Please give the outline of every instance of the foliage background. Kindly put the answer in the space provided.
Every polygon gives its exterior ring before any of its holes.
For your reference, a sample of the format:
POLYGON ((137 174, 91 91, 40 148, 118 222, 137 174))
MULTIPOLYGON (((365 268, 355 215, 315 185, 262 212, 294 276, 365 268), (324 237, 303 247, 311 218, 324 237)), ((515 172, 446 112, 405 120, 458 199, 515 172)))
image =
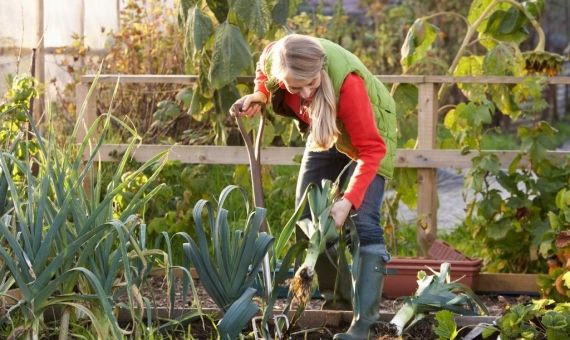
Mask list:
MULTIPOLYGON (((241 144, 241 139, 232 120, 225 114, 228 105, 241 94, 251 91, 251 85, 235 83, 232 77, 251 74, 260 52, 269 41, 291 31, 325 37, 341 44, 358 55, 375 74, 445 74, 459 47, 467 26, 458 15, 468 17, 471 1, 455 0, 442 2, 434 0, 360 1, 364 12, 347 14, 340 5, 341 1, 309 2, 290 0, 269 1, 256 0, 249 9, 242 6, 243 1, 236 1, 227 6, 216 6, 224 2, 184 0, 179 7, 169 8, 164 0, 128 0, 120 16, 121 24, 118 32, 108 32, 108 52, 103 56, 93 56, 82 44, 83 37, 76 36, 76 45, 64 52, 73 54, 74 61, 62 61, 61 66, 67 69, 74 80, 62 89, 53 105, 60 137, 68 135, 75 118, 74 90, 80 74, 95 73, 102 64, 102 73, 155 74, 203 74, 196 86, 184 87, 177 85, 124 85, 120 87, 114 105, 114 112, 139 131, 145 143, 218 144, 241 144), (418 18, 429 18, 425 53, 415 57, 413 64, 404 69, 401 65, 401 46, 405 45, 407 33, 418 18), (215 65, 220 59, 219 47, 238 46, 233 50, 242 51, 242 61, 228 74, 216 71, 215 65), (225 35, 234 39, 222 39, 225 35)), ((516 132, 520 113, 504 105, 488 90, 488 101, 479 103, 473 95, 473 88, 451 88, 442 106, 450 104, 448 112, 442 112, 438 136, 438 147, 443 148, 519 149, 521 141, 516 132), (482 111, 483 115, 474 129, 466 129, 453 118, 482 111), (472 104, 454 107, 467 99, 472 99, 472 104)), ((189 208, 200 198, 212 198, 226 183, 237 183, 249 189, 248 169, 244 166, 202 166, 174 164, 166 165, 158 182, 167 184, 153 204, 140 212, 148 222, 150 234, 156 236, 161 231, 173 232, 191 229, 189 208)), ((292 212, 297 167, 264 167, 264 182, 268 205, 270 226, 278 232, 292 212)), ((418 91, 412 86, 399 86, 394 94, 400 104, 398 112, 400 125, 399 147, 413 148, 415 142, 417 115, 413 98, 418 91)), ((561 30, 565 3, 552 0, 541 17, 541 23, 547 33, 546 50, 562 52, 569 29, 561 30)), ((271 117, 263 145, 304 145, 291 122, 271 117)), ((415 207, 415 190, 401 190, 415 186, 415 170, 401 169, 394 184, 399 194, 387 202, 387 216, 394 216, 398 203, 415 207)), ((502 44, 492 52, 479 43, 469 45, 468 56, 458 69, 471 68, 468 60, 479 60, 485 55, 512 56, 517 51, 502 44)), ((387 219, 386 230, 398 232, 391 238, 402 239, 399 251, 412 253, 413 235, 395 219, 387 219)), ((560 118, 551 110, 539 110, 534 114, 525 115, 522 123, 531 125, 543 117, 555 123, 560 118)), ((112 91, 110 86, 98 94, 98 114, 108 110, 112 91)), ((520 44, 520 50, 532 49, 538 41, 535 33, 529 28, 530 36, 520 44)), ((132 186, 115 199, 118 209, 130 201, 132 186)), ((516 65, 499 65, 491 72, 516 73, 516 65)), ((121 142, 127 137, 116 131, 108 142, 121 142)), ((526 90, 541 95, 543 88, 529 84, 526 90)), ((562 128, 557 136, 566 136, 569 130, 561 123, 562 128)), ((465 242, 458 242, 473 256, 481 253, 469 252, 465 242)), ((112 173, 112 164, 106 171, 108 179, 112 173)), ((137 183, 142 186, 146 179, 143 175, 137 183)), ((548 148, 556 147, 560 143, 551 143, 548 148)), ((495 89, 504 93, 509 88, 495 89)))

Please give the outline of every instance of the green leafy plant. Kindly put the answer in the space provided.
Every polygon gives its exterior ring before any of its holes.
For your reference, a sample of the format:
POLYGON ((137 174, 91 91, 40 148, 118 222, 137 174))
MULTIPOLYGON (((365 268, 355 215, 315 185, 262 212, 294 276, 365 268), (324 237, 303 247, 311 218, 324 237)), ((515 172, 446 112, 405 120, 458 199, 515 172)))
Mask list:
MULTIPOLYGON (((70 324, 77 322, 85 324, 100 338, 112 337, 119 338, 130 332, 120 327, 115 316, 116 308, 127 306, 133 320, 142 320, 142 312, 151 304, 141 293, 141 288, 156 257, 168 258, 168 254, 162 250, 146 248, 146 228, 136 213, 153 198, 163 187, 148 189, 166 162, 166 153, 159 154, 128 175, 122 176, 127 162, 140 139, 132 129, 133 138, 121 160, 115 168, 116 172, 110 182, 103 186, 100 167, 94 168, 96 156, 111 127, 111 121, 128 129, 126 125, 109 114, 98 117, 81 144, 69 143, 58 145, 54 134, 53 121, 49 119, 43 137, 31 121, 32 131, 21 131, 11 139, 11 148, 0 153, 0 189, 2 193, 2 209, 0 217, 0 234, 4 240, 0 248, 0 258, 3 264, 2 277, 4 290, 12 285, 20 291, 22 298, 4 310, 0 322, 4 325, 12 318, 22 318, 22 322, 12 330, 12 336, 28 335, 35 338, 49 331, 43 316, 45 312, 55 307, 61 307, 58 331, 63 338, 68 337, 70 324), (112 206, 116 195, 150 167, 154 169, 147 182, 137 188, 130 200, 119 213, 112 206), (75 311, 88 319, 88 323, 76 315, 75 311)), ((24 101, 20 108, 29 120, 28 101, 24 101)), ((33 87, 34 81, 12 83, 18 89, 25 84, 33 87)), ((7 101, 2 107, 15 107, 14 102, 7 101)), ((22 89, 23 93, 32 93, 29 89, 22 89)), ((142 330, 135 327, 133 335, 142 330)))
POLYGON ((428 275, 423 271, 418 272, 418 288, 412 297, 407 298, 402 306, 396 313, 390 322, 397 328, 399 336, 406 328, 425 317, 429 313, 444 310, 448 310, 454 313, 462 315, 471 315, 488 314, 487 309, 480 299, 472 292, 470 288, 462 284, 455 282, 450 282, 449 272, 451 267, 449 263, 442 263, 439 273, 432 270, 433 275, 428 275))
POLYGON ((473 167, 468 173, 465 185, 477 194, 468 204, 468 213, 464 225, 475 240, 483 245, 480 255, 485 259, 486 270, 493 271, 526 272, 544 270, 544 260, 553 254, 555 233, 549 226, 548 219, 549 214, 556 206, 556 196, 561 189, 567 186, 569 175, 568 158, 554 159, 547 157, 545 143, 555 131, 549 124, 542 122, 533 128, 519 127, 518 135, 522 142, 522 152, 510 164, 508 170, 500 170, 499 158, 493 154, 483 153, 473 159, 473 167), (528 160, 529 166, 521 167, 523 157, 528 160), (491 177, 495 178, 499 187, 491 181, 491 177))
POLYGON ((241 96, 236 83, 237 77, 245 73, 252 74, 254 62, 252 49, 261 50, 266 42, 274 37, 281 25, 285 24, 287 19, 296 9, 298 2, 281 0, 276 2, 264 0, 247 1, 243 0, 231 1, 202 1, 183 0, 180 2, 179 23, 185 33, 184 45, 187 69, 197 70, 199 77, 190 108, 189 113, 194 116, 199 116, 208 111, 208 119, 214 123, 215 139, 216 144, 224 144, 228 139, 228 133, 225 128, 229 107, 241 96), (212 100, 216 114, 212 115, 211 108, 203 104, 212 100))
POLYGON ((448 310, 442 310, 435 313, 435 319, 437 323, 434 328, 434 332, 438 337, 438 339, 446 339, 453 340, 457 338, 461 329, 458 329, 454 318, 454 314, 448 310))
POLYGON ((563 339, 570 336, 570 325, 568 321, 570 317, 570 306, 566 303, 560 303, 556 304, 553 300, 545 299, 535 300, 528 304, 522 304, 509 307, 508 311, 496 322, 496 326, 488 326, 483 333, 483 337, 486 338, 496 333, 500 334, 501 338, 506 339, 563 339))
POLYGON ((311 220, 303 220, 298 222, 298 224, 309 240, 306 255, 303 262, 297 270, 291 284, 291 291, 296 302, 301 306, 305 306, 318 284, 316 276, 315 267, 318 258, 332 242, 337 242, 338 236, 334 220, 330 215, 331 210, 338 193, 338 182, 335 186, 330 180, 322 180, 322 190, 315 184, 310 184, 306 191, 311 213, 311 220))
POLYGON ((560 190, 556 196, 555 202, 558 212, 554 211, 549 211, 548 216, 550 224, 550 235, 555 235, 554 240, 554 247, 549 243, 544 244, 551 249, 547 250, 549 255, 547 262, 548 268, 547 274, 540 275, 537 281, 543 297, 553 299, 557 302, 570 302, 570 232, 568 231, 570 227, 570 191, 567 187, 560 190))
POLYGON ((183 245, 184 252, 197 271, 204 288, 216 303, 225 313, 219 324, 220 335, 224 339, 234 339, 241 331, 245 325, 258 311, 258 307, 251 301, 255 291, 252 287, 261 266, 264 257, 275 240, 265 232, 259 232, 261 225, 264 221, 266 212, 264 208, 256 207, 254 211, 249 211, 247 192, 234 185, 226 187, 221 193, 218 202, 217 214, 208 200, 201 200, 196 203, 193 212, 197 241, 191 239, 183 245), (229 211, 223 207, 229 194, 236 190, 241 194, 245 202, 245 209, 248 215, 245 227, 241 229, 232 228, 228 219, 229 211), (213 252, 211 256, 205 230, 205 221, 210 225, 213 252), (203 208, 207 209, 207 220, 203 220, 202 216, 203 208))

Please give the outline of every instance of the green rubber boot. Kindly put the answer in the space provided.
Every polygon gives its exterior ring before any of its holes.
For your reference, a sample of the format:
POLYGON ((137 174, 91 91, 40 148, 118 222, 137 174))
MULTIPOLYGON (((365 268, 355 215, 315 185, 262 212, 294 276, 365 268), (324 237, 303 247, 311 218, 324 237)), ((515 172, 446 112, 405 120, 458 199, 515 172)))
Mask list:
POLYGON ((335 334, 334 339, 341 340, 361 340, 368 339, 371 327, 379 320, 379 307, 383 284, 386 271, 385 266, 385 262, 381 255, 368 253, 360 251, 358 262, 358 274, 355 281, 355 295, 353 301, 353 309, 354 315, 350 326, 346 333, 335 334))

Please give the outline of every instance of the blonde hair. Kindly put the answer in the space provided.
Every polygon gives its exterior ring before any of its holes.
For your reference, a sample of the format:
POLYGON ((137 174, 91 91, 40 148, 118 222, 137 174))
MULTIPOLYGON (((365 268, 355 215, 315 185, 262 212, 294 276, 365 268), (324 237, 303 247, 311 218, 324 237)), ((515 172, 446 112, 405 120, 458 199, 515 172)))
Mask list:
POLYGON ((290 74, 296 79, 308 81, 314 79, 320 71, 321 83, 315 94, 314 98, 307 110, 311 119, 311 134, 315 150, 327 150, 333 146, 339 134, 336 122, 336 99, 331 79, 325 69, 325 51, 315 38, 293 34, 288 35, 276 42, 272 52, 272 62, 271 72, 274 77, 281 81, 284 79, 285 74, 290 74))

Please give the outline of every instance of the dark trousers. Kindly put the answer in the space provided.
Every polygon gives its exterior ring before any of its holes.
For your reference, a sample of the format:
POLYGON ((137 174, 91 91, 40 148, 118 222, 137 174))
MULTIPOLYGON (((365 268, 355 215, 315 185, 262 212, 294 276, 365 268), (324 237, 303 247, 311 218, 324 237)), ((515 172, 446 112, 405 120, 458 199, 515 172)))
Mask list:
MULTIPOLYGON (((381 216, 381 206, 384 195, 385 179, 381 176, 377 174, 370 184, 360 207, 350 213, 355 223, 361 246, 376 244, 384 244, 384 240, 383 231, 380 224, 381 216)), ((298 205, 306 188, 311 182, 316 183, 320 188, 322 179, 336 180, 343 168, 350 162, 350 158, 339 152, 334 146, 330 150, 318 152, 310 151, 306 147, 303 157, 297 182, 296 193, 296 206, 298 205)), ((351 177, 356 166, 354 161, 345 173, 341 181, 345 181, 351 177)), ((308 204, 307 205, 301 219, 311 217, 308 204)))

